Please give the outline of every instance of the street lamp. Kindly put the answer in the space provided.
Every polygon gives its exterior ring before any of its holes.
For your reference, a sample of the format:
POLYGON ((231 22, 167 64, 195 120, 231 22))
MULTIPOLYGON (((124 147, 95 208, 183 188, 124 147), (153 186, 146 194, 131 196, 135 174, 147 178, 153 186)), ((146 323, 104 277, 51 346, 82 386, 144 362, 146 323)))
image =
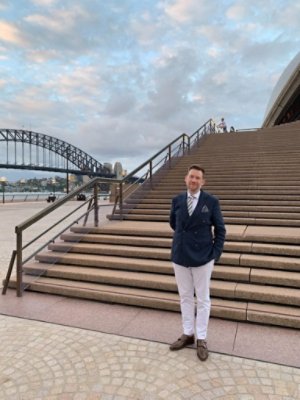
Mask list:
POLYGON ((7 183, 7 178, 5 177, 1 177, 0 180, 0 182, 2 186, 2 196, 3 194, 2 200, 3 198, 2 202, 4 205, 5 201, 5 186, 7 183))

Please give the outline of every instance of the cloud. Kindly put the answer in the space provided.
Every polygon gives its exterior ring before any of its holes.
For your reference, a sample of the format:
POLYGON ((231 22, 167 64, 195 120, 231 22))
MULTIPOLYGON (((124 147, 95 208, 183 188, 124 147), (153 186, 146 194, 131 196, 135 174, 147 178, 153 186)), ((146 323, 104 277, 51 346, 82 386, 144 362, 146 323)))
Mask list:
POLYGON ((58 0, 30 0, 32 4, 37 5, 35 6, 48 7, 56 4, 60 1, 58 0))
POLYGON ((245 5, 240 2, 237 2, 227 9, 226 14, 226 16, 230 19, 236 20, 240 20, 247 16, 247 11, 245 5))
POLYGON ((300 8, 298 2, 275 0, 254 0, 250 2, 245 0, 144 0, 112 0, 107 2, 76 0, 13 0, 2 4, 0 27, 0 72, 1 76, 0 113, 3 128, 22 127, 54 136, 78 146, 103 162, 122 160, 124 168, 130 170, 184 131, 190 134, 211 117, 217 120, 224 115, 228 125, 243 128, 260 126, 268 100, 276 81, 287 64, 299 50, 300 8))
POLYGON ((86 18, 89 19, 89 14, 81 7, 75 4, 71 9, 65 9, 61 8, 53 9, 47 14, 49 15, 35 14, 29 15, 23 19, 31 25, 35 25, 43 28, 43 30, 47 30, 52 31, 59 34, 69 32, 76 27, 77 22, 80 22, 86 18))
POLYGON ((22 34, 20 30, 13 24, 2 20, 1 22, 0 20, 0 40, 6 42, 18 45, 24 45, 26 41, 22 38, 22 34))
POLYGON ((167 16, 169 16, 174 22, 181 23, 186 23, 197 20, 201 23, 209 18, 214 15, 215 7, 218 3, 213 0, 209 1, 203 0, 176 0, 174 1, 168 1, 162 6, 167 16))

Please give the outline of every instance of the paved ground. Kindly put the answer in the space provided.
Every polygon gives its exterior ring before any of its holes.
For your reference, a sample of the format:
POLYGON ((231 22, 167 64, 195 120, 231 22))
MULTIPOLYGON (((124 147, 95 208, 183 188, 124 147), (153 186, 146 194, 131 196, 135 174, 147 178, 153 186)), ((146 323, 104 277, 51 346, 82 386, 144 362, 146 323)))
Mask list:
MULTIPOLYGON (((180 330, 178 313, 164 313, 130 307, 100 304, 29 293, 18 299, 11 290, 7 296, 1 296, 0 319, 0 399, 97 400, 153 400, 157 399, 184 400, 220 399, 229 400, 291 400, 300 399, 300 369, 291 365, 299 365, 300 333, 294 330, 262 327, 211 320, 210 327, 211 345, 213 349, 207 362, 202 363, 197 359, 195 349, 189 348, 176 352, 169 352, 170 327, 180 330), (229 351, 232 345, 249 358, 222 354, 218 351, 229 351), (287 365, 283 365, 254 360, 265 357, 287 365), (232 342, 225 342, 230 335, 232 342), (41 319, 53 322, 42 322, 41 319)), ((22 204, 0 204, 0 219, 2 228, 0 234, 1 255, 0 262, 0 277, 4 278, 14 242, 14 226, 44 207, 43 202, 22 204)), ((39 231, 49 225, 49 220, 39 225, 39 231)), ((76 201, 60 213, 78 205, 76 201)), ((27 241, 34 235, 36 227, 28 235, 27 241)), ((103 209, 102 217, 108 212, 103 209)))

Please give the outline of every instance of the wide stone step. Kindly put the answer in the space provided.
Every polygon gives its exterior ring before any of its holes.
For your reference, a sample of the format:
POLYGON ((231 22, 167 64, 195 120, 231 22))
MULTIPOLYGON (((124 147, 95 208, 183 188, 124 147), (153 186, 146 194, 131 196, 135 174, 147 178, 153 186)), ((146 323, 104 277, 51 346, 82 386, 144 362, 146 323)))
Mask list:
POLYGON ((277 270, 295 271, 300 272, 300 259, 297 257, 285 257, 268 255, 256 254, 241 254, 239 261, 239 266, 247 266, 253 268, 257 268, 277 270))
MULTIPOLYGON (((159 247, 170 249, 172 241, 172 239, 164 237, 160 238, 132 236, 106 235, 101 233, 97 234, 83 233, 69 233, 61 235, 61 238, 66 242, 96 243, 118 245, 126 245, 135 247, 139 246, 142 247, 146 246, 152 248, 159 247)), ((240 236, 240 241, 229 240, 230 236, 229 239, 225 241, 224 250, 225 252, 254 253, 259 254, 289 256, 300 257, 300 246, 281 243, 280 246, 277 244, 272 244, 251 242, 247 242, 243 236, 240 236)), ((236 240, 239 236, 234 236, 236 240)))
MULTIPOLYGON (((47 247, 54 252, 69 253, 67 254, 75 253, 93 255, 101 255, 125 257, 127 258, 131 257, 137 259, 158 260, 169 261, 171 257, 171 248, 154 248, 141 246, 141 247, 130 245, 131 246, 120 245, 104 244, 86 243, 60 242, 58 243, 51 244, 47 247)), ((219 261, 231 265, 239 265, 240 261, 240 254, 224 252, 219 261)), ((246 247, 246 244, 242 244, 241 248, 246 247)))
MULTIPOLYGON (((27 264, 24 268, 24 272, 29 275, 44 276, 50 277, 101 283, 133 287, 147 288, 161 290, 172 291, 177 292, 177 287, 174 275, 173 273, 169 275, 164 274, 152 273, 124 270, 109 268, 102 268, 84 267, 75 265, 55 264, 34 262, 27 264)), ((220 266, 215 266, 213 273, 213 279, 211 282, 211 290, 215 292, 215 296, 218 291, 222 290, 225 294, 232 293, 232 282, 249 282, 250 272, 250 268, 234 267, 220 266)))
MULTIPOLYGON (((236 161, 232 166, 228 167, 229 166, 222 165, 217 169, 208 169, 206 166, 206 176, 207 182, 211 184, 213 182, 213 178, 218 177, 218 180, 227 181, 231 183, 233 182, 237 183, 236 179, 240 179, 242 182, 242 178, 256 180, 256 179, 261 180, 268 181, 274 179, 274 176, 278 176, 278 180, 283 180, 287 174, 290 174, 290 179, 295 180, 300 176, 299 170, 296 169, 299 168, 299 165, 294 165, 293 168, 285 168, 284 165, 280 165, 278 169, 275 170, 271 164, 269 170, 261 172, 257 169, 244 169, 240 167, 238 170, 234 171, 234 167, 235 169, 237 164, 236 161)), ((168 175, 167 182, 182 182, 183 177, 186 175, 187 170, 183 169, 174 175, 168 175)), ((164 183, 162 180, 162 184, 164 183)))
POLYGON ((246 299, 249 301, 264 302, 282 304, 287 305, 300 306, 300 292, 298 289, 281 287, 275 287, 267 285, 257 285, 253 284, 237 283, 234 294, 236 299, 246 299))
POLYGON ((276 213, 274 212, 281 213, 286 213, 290 214, 291 213, 295 213, 295 215, 300 215, 300 204, 299 202, 299 206, 269 205, 262 206, 256 205, 230 205, 222 204, 221 207, 224 212, 229 210, 254 212, 261 212, 276 213))
MULTIPOLYGON (((260 189, 265 189, 274 190, 280 186, 280 188, 293 189, 299 189, 298 183, 298 179, 294 179, 293 181, 272 181, 252 179, 250 180, 245 179, 238 182, 224 182, 223 180, 219 182, 212 182, 206 183, 203 189, 206 191, 211 192, 217 189, 220 190, 229 190, 227 189, 236 190, 241 190, 239 189, 248 190, 253 188, 260 189)), ((178 183, 175 181, 173 182, 166 182, 162 184, 162 182, 153 185, 153 190, 160 192, 166 192, 170 190, 178 192, 187 190, 183 183, 178 183)))
POLYGON ((144 288, 162 290, 177 292, 177 288, 174 275, 169 275, 163 274, 131 271, 105 268, 106 269, 70 265, 37 263, 37 262, 25 266, 24 270, 27 274, 75 280, 123 286, 144 288))
MULTIPOLYGON (((231 207, 238 206, 247 206, 251 207, 262 206, 275 206, 279 207, 284 206, 293 206, 300 207, 300 200, 292 200, 294 199, 286 200, 280 200, 275 199, 269 200, 256 200, 254 205, 252 200, 244 199, 230 199, 232 200, 224 199, 219 199, 221 206, 226 205, 233 206, 231 207)), ((149 206, 153 205, 154 208, 159 208, 161 205, 169 209, 170 209, 171 203, 172 198, 156 199, 154 204, 151 200, 145 199, 126 199, 126 204, 139 205, 142 207, 145 205, 149 206)))
MULTIPOLYGON (((291 195, 299 195, 300 191, 299 186, 288 186, 284 188, 272 187, 268 186, 262 187, 255 186, 242 188, 240 187, 232 187, 228 186, 224 187, 204 188, 209 192, 213 193, 214 195, 219 196, 233 193, 234 192, 238 194, 270 194, 274 196, 281 194, 291 193, 291 195)), ((179 193, 185 190, 182 186, 179 190, 175 188, 151 190, 147 196, 148 197, 162 197, 169 196, 170 192, 175 193, 179 193)))
MULTIPOLYGON (((221 201, 221 207, 223 211, 234 211, 263 212, 267 212, 296 213, 300 215, 300 201, 298 206, 278 205, 244 205, 224 204, 223 205, 221 201)), ((161 204, 141 203, 136 205, 133 209, 144 210, 148 209, 157 210, 155 209, 162 210, 166 210, 170 213, 170 208, 171 202, 161 204)))
MULTIPOLYGON (((139 273, 150 272, 151 274, 146 274, 143 280, 155 276, 155 273, 173 275, 173 269, 170 262, 151 260, 145 262, 145 260, 111 257, 103 256, 100 261, 98 256, 90 256, 85 259, 80 255, 76 258, 72 259, 71 254, 66 254, 61 257, 58 257, 52 254, 40 254, 37 258, 41 263, 26 264, 25 271, 32 270, 43 271, 47 270, 54 271, 65 274, 65 272, 76 271, 80 277, 82 273, 83 278, 87 280, 94 280, 87 278, 90 270, 93 277, 101 273, 106 275, 106 270, 113 269, 119 270, 119 275, 123 269, 127 272, 131 271, 139 273), (100 267, 105 267, 105 271, 99 272, 100 267), (59 265, 59 263, 68 265, 67 266, 59 265)), ((300 287, 300 271, 295 270, 291 272, 289 269, 281 271, 278 265, 273 264, 274 269, 270 270, 261 266, 262 269, 254 268, 249 264, 249 260, 246 261, 238 255, 231 255, 224 252, 219 265, 215 265, 212 278, 217 279, 239 281, 247 281, 255 283, 280 285, 294 287, 300 287)), ((68 279, 75 279, 73 276, 68 279)))
POLYGON ((252 283, 256 283, 276 286, 283 286, 294 287, 300 289, 300 272, 292 272, 286 271, 258 269, 252 268, 250 271, 250 277, 249 281, 252 283))
POLYGON ((173 274, 173 268, 171 262, 167 261, 152 259, 145 259, 121 256, 123 257, 104 255, 85 254, 75 253, 65 253, 52 251, 36 254, 36 260, 45 263, 53 265, 56 264, 63 264, 87 267, 111 268, 115 269, 124 270, 156 273, 167 274, 173 274))
POLYGON ((272 225, 275 227, 286 227, 290 226, 295 227, 299 227, 300 225, 300 220, 285 219, 259 218, 248 218, 238 217, 240 218, 234 217, 225 217, 224 220, 226 224, 244 224, 251 225, 264 226, 268 226, 272 225))
POLYGON ((160 237, 169 238, 173 237, 173 232, 170 227, 168 223, 162 222, 154 222, 156 223, 148 222, 124 221, 114 221, 113 223, 109 223, 98 227, 90 226, 80 226, 76 225, 72 226, 70 230, 75 233, 98 234, 120 235, 125 236, 130 236, 134 235, 137 236, 156 237, 160 237))
MULTIPOLYGON (((150 237, 128 236, 98 234, 91 234, 87 233, 85 234, 67 233, 60 236, 66 242, 96 243, 117 245, 140 246, 147 246, 152 248, 159 247, 171 249, 172 238, 154 238, 150 237)), ((224 250, 228 251, 245 252, 252 252, 253 244, 250 242, 242 242, 226 241, 225 243, 224 250)), ((261 252, 269 254, 281 254, 284 252, 283 248, 279 248, 275 245, 267 245, 261 244, 261 252)), ((297 255, 299 249, 299 256, 300 254, 300 249, 296 246, 284 246, 285 249, 293 255, 297 255)))
MULTIPOLYGON (((27 290, 35 291, 78 298, 94 300, 105 302, 131 305, 135 306, 175 311, 180 312, 179 297, 177 293, 142 289, 136 289, 125 287, 68 280, 43 277, 38 278, 24 275, 24 284, 27 290)), ((242 321, 247 321, 246 313, 247 303, 225 299, 216 299, 212 298, 212 303, 211 316, 242 321)), ((10 287, 16 287, 15 279, 10 280, 10 287)), ((289 321, 292 325, 293 320, 289 321)))
MULTIPOLYGON (((254 225, 258 225, 262 226, 266 225, 283 226, 295 226, 300 227, 300 220, 284 219, 261 218, 239 217, 224 217, 225 224, 237 224, 254 225)), ((169 219, 169 215, 162 215, 130 214, 132 213, 123 215, 123 219, 129 221, 152 221, 163 222, 163 221, 167 222, 169 219)), ((112 217, 112 219, 119 220, 119 215, 117 214, 112 217)))
POLYGON ((288 258, 289 256, 296 257, 300 257, 300 246, 285 244, 281 243, 280 245, 276 244, 258 243, 252 242, 248 242, 232 241, 226 240, 224 246, 224 251, 227 252, 252 253, 266 255, 273 255, 284 256, 288 258))
MULTIPOLYGON (((226 242, 225 247, 225 252, 221 255, 220 263, 231 265, 245 266, 257 268, 274 269, 294 271, 300 271, 299 247, 294 245, 284 244, 280 247, 275 244, 263 243, 254 243, 246 242, 226 242)), ((163 260, 166 264, 170 264, 170 249, 132 246, 95 244, 91 243, 66 243, 62 242, 49 245, 51 249, 56 250, 38 254, 37 258, 47 262, 43 257, 54 259, 65 257, 72 257, 72 253, 85 253, 84 255, 78 254, 73 257, 92 257, 97 262, 106 255, 115 257, 112 258, 120 262, 124 256, 127 264, 132 260, 134 264, 139 262, 138 259, 142 263, 146 262, 154 266, 155 261, 159 263, 163 260), (70 254, 64 254, 67 250, 70 254)), ((263 231, 251 233, 251 230, 244 238, 257 240, 263 235, 263 231)), ((284 231, 280 231, 277 237, 275 232, 273 237, 269 239, 275 242, 280 239, 284 242, 284 231)), ((288 237, 292 237, 293 230, 287 229, 288 237)), ((295 242, 299 239, 296 235, 294 238, 295 242)))
POLYGON ((137 246, 162 247, 167 248, 171 248, 172 238, 160 238, 146 237, 128 236, 116 235, 94 234, 67 233, 62 235, 61 234, 61 239, 67 242, 82 242, 108 244, 132 245, 137 246))
POLYGON ((263 303, 264 304, 248 302, 247 307, 247 321, 255 323, 261 323, 270 325, 274 325, 295 328, 300 328, 300 311, 298 307, 293 307, 274 305, 263 303))
MULTIPOLYGON (((293 227, 285 227, 259 226, 235 225, 226 225, 226 241, 241 241, 257 243, 263 243, 276 244, 279 248, 282 244, 287 245, 298 245, 300 242, 300 229, 293 227)), ((172 238, 173 234, 172 230, 167 222, 123 221, 115 221, 99 227, 89 226, 82 226, 76 225, 71 228, 71 232, 77 233, 79 234, 116 235, 142 237, 159 238, 172 238)))
MULTIPOLYGON (((123 213, 133 214, 156 215, 169 215, 170 213, 170 209, 162 209, 154 208, 156 209, 142 208, 144 209, 136 208, 131 209, 126 207, 124 208, 123 209, 123 213)), ((116 214, 120 214, 120 210, 116 210, 116 214)))
POLYGON ((162 248, 153 248, 138 246, 115 245, 96 243, 98 244, 91 243, 87 243, 79 242, 81 243, 65 242, 59 242, 57 243, 49 244, 48 249, 53 251, 60 252, 92 254, 109 255, 140 258, 153 259, 166 260, 170 260, 171 253, 169 247, 168 249, 162 248))
MULTIPOLYGON (((253 200, 275 200, 280 201, 278 200, 291 201, 300 201, 300 195, 294 194, 273 194, 275 195, 264 193, 266 194, 251 194, 253 193, 245 194, 240 194, 233 192, 230 194, 219 194, 217 197, 221 200, 248 200, 252 199, 253 200)), ((150 193, 142 199, 154 201, 161 200, 172 200, 172 194, 168 194, 157 196, 153 195, 150 193)), ((140 197, 136 197, 136 199, 140 199, 140 197)))
MULTIPOLYGON (((135 305, 145 307, 156 308, 168 310, 179 311, 179 300, 178 295, 174 292, 170 292, 136 288, 132 288, 95 283, 43 277, 36 277, 25 275, 23 283, 26 289, 36 291, 108 302, 135 305)), ((290 306, 288 304, 296 301, 290 298, 291 293, 287 291, 284 295, 281 291, 275 299, 286 301, 287 305, 263 304, 250 301, 240 301, 236 300, 216 298, 212 295, 212 311, 210 315, 229 319, 254 321, 262 323, 271 323, 275 325, 281 325, 284 321, 285 326, 300 328, 300 313, 298 307, 290 306), (247 317, 247 310, 248 306, 251 314, 247 317)), ((238 294, 245 298, 253 298, 253 287, 248 287, 248 291, 244 286, 252 286, 238 283, 233 291, 235 295, 238 294)), ((258 295, 259 298, 270 299, 274 298, 274 292, 266 290, 262 295, 261 291, 258 295)), ((10 287, 15 287, 15 281, 13 278, 10 283, 10 287)), ((232 292, 232 288, 228 288, 228 292, 232 292)))
MULTIPOLYGON (((247 218, 280 219, 294 219, 292 220, 300 219, 300 213, 286 212, 276 212, 266 211, 262 212, 258 211, 240 211, 224 210, 223 208, 223 215, 226 219, 226 217, 238 217, 247 218)), ((156 209, 142 208, 144 209, 139 208, 129 209, 125 208, 122 212, 127 214, 152 215, 157 215, 166 216, 164 215, 170 216, 170 209, 160 209, 154 208, 156 209)), ((117 216, 120 212, 118 209, 116 213, 117 216)))
POLYGON ((223 208, 224 205, 237 206, 247 206, 251 207, 251 206, 255 207, 258 206, 271 206, 269 207, 275 206, 279 207, 290 206, 294 206, 299 207, 300 205, 300 201, 291 199, 289 200, 280 200, 275 199, 269 200, 256 200, 254 206, 252 200, 243 199, 233 200, 224 199, 220 199, 220 203, 223 208))
MULTIPOLYGON (((124 214, 123 217, 124 220, 133 221, 152 221, 161 222, 165 221, 165 222, 169 221, 169 216, 165 215, 150 215, 140 214, 142 215, 136 214, 124 214)), ((115 215, 110 218, 118 220, 119 218, 119 216, 117 212, 115 215)))
MULTIPOLYGON (((225 166, 220 166, 220 171, 216 173, 210 170, 206 174, 206 181, 204 187, 206 188, 212 186, 245 186, 250 185, 251 187, 256 185, 259 186, 276 186, 276 179, 277 175, 273 175, 268 172, 262 175, 252 170, 247 173, 243 172, 241 175, 240 170, 238 174, 232 172, 232 167, 228 168, 225 166), (234 176, 234 180, 230 179, 230 177, 234 176), (241 179, 244 175, 245 180, 241 179)), ((186 187, 183 178, 186 174, 186 170, 181 170, 175 175, 170 175, 171 172, 152 182, 152 188, 156 189, 173 186, 177 188, 182 187, 186 187)), ((296 185, 298 178, 300 174, 298 168, 299 166, 294 164, 294 168, 290 168, 291 175, 284 177, 284 173, 278 176, 279 188, 281 185, 290 186, 296 185)))

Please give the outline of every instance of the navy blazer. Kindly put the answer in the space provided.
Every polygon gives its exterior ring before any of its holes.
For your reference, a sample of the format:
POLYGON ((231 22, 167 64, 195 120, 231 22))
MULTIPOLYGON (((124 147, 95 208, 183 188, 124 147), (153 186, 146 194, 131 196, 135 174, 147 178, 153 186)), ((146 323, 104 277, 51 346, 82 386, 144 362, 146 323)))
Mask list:
POLYGON ((175 263, 183 266, 190 267, 201 266, 207 263, 213 259, 217 261, 221 256, 224 244, 226 231, 218 199, 210 194, 201 190, 199 199, 195 209, 191 216, 189 216, 187 206, 187 192, 181 194, 173 198, 170 216, 170 225, 174 232, 171 256, 171 260, 175 263))

